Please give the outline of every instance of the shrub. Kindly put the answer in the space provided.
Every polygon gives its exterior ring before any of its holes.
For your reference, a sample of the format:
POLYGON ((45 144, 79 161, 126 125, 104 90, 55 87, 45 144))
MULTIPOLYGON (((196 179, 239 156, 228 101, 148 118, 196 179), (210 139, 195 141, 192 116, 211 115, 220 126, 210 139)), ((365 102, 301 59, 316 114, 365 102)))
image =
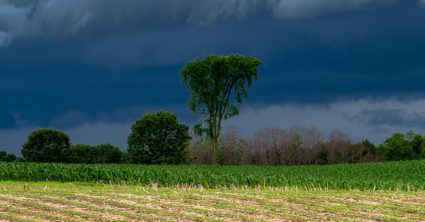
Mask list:
POLYGON ((70 147, 69 137, 63 132, 57 130, 51 129, 39 129, 34 131, 29 135, 28 139, 24 145, 21 152, 25 160, 33 162, 64 162, 67 160, 66 155, 69 151, 70 147))
POLYGON ((184 124, 180 124, 174 114, 167 112, 161 111, 159 112, 146 114, 132 126, 132 131, 128 139, 128 152, 130 161, 134 163, 153 164, 177 164, 186 163, 188 160, 188 153, 187 149, 191 138, 189 135, 189 127, 184 124))

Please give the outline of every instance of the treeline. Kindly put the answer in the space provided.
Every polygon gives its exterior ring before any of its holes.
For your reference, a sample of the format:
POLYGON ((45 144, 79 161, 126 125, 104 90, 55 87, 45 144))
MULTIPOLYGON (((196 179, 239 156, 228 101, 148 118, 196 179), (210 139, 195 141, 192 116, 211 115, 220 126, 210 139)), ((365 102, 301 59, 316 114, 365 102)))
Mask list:
POLYGON ((168 112, 161 111, 146 114, 132 126, 132 131, 128 138, 128 150, 124 151, 110 144, 91 145, 81 144, 71 144, 69 136, 65 133, 61 131, 53 129, 38 129, 32 132, 23 146, 21 151, 23 158, 19 158, 12 154, 8 154, 5 152, 0 152, 0 162, 24 161, 31 162, 58 163, 73 163, 94 164, 117 163, 156 164, 181 164, 190 163, 188 149, 190 143, 189 126, 179 123, 175 115, 168 112))
MULTIPOLYGON (((326 138, 322 132, 314 128, 295 128, 287 130, 279 128, 271 128, 257 132, 246 138, 240 137, 236 130, 231 130, 220 137, 219 144, 219 163, 223 165, 297 165, 320 164, 353 163, 359 163, 385 161, 410 160, 425 158, 425 137, 410 131, 405 134, 397 133, 386 139, 385 142, 377 146, 372 143, 368 140, 364 140, 359 142, 354 142, 345 134, 339 131, 334 131, 326 138)), ((213 162, 211 153, 213 152, 208 142, 200 138, 195 138, 190 145, 191 164, 209 164, 213 162)))
POLYGON ((218 144, 218 153, 214 153, 214 147, 207 137, 189 136, 189 126, 178 122, 177 117, 172 113, 160 111, 160 112, 146 114, 132 126, 132 131, 128 138, 128 150, 124 151, 110 144, 91 145, 79 144, 71 144, 69 136, 63 132, 52 129, 38 129, 30 134, 21 151, 23 158, 4 152, 0 152, 0 161, 7 162, 17 161, 77 163, 90 164, 119 163, 154 164, 206 164, 239 165, 297 165, 320 164, 355 163, 401 160, 408 160, 425 158, 425 137, 411 131, 404 134, 397 133, 386 139, 384 143, 377 146, 367 140, 354 142, 344 133, 335 130, 328 137, 315 128, 295 128, 287 130, 279 128, 272 128, 259 131, 245 138, 240 136, 236 130, 231 130, 219 137, 218 144))

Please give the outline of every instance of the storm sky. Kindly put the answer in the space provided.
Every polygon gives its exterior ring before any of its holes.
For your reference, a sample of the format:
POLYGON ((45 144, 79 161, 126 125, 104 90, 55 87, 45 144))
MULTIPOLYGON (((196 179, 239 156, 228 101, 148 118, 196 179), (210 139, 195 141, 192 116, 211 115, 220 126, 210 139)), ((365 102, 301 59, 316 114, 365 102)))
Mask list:
POLYGON ((342 130, 356 140, 368 138, 378 144, 394 132, 411 130, 425 134, 425 0, 187 0, 0 0, 0 149, 18 154, 29 133, 35 128, 46 127, 61 129, 70 135, 72 143, 110 143, 125 149, 131 124, 145 113, 162 109, 176 113, 183 122, 191 124, 198 119, 187 107, 188 94, 179 73, 186 62, 206 55, 235 53, 256 56, 265 62, 259 70, 259 80, 253 84, 240 116, 225 122, 225 127, 236 127, 244 135, 269 127, 315 127, 327 133, 334 129, 342 130))

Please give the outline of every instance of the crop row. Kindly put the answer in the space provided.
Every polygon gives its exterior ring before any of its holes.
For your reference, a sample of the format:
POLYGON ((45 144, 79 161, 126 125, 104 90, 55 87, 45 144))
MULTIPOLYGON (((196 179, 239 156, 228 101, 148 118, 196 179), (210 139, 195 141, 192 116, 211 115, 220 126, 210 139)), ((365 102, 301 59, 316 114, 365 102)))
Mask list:
POLYGON ((259 189, 255 188, 239 189, 210 189, 183 187, 160 188, 145 186, 117 185, 78 185, 69 183, 57 184, 51 182, 35 183, 1 182, 0 187, 0 219, 26 221, 177 221, 283 221, 288 220, 295 221, 389 221, 425 221, 425 211, 424 192, 379 191, 311 191, 275 188, 259 189))
POLYGON ((318 166, 298 166, 294 167, 270 166, 190 166, 184 165, 180 166, 160 165, 94 165, 72 164, 48 164, 26 163, 0 163, 0 180, 23 181, 47 181, 70 182, 101 183, 144 185, 156 184, 160 186, 171 186, 180 185, 201 186, 207 188, 241 186, 255 187, 259 186, 272 187, 295 187, 311 189, 386 190, 404 190, 408 191, 419 190, 425 190, 425 160, 420 161, 412 161, 366 164, 349 164, 318 166))

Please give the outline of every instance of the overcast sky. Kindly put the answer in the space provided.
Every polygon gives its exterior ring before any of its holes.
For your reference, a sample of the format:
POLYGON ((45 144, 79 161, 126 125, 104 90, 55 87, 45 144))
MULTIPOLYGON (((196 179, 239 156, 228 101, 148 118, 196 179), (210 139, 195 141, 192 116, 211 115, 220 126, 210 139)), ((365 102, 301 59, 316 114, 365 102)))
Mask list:
POLYGON ((175 112, 183 122, 190 124, 198 119, 187 107, 188 92, 182 84, 179 72, 187 61, 210 54, 236 53, 255 56, 264 61, 259 71, 259 79, 249 91, 248 98, 240 116, 226 122, 225 127, 236 126, 244 136, 264 128, 276 126, 286 128, 299 126, 316 127, 326 132, 336 129, 343 131, 356 140, 368 138, 378 144, 394 132, 412 129, 425 134, 425 0, 186 0, 0 0, 0 149, 18 154, 29 133, 35 128, 50 127, 63 130, 71 136, 72 143, 111 143, 125 149, 131 124, 146 112, 163 109, 175 112))

